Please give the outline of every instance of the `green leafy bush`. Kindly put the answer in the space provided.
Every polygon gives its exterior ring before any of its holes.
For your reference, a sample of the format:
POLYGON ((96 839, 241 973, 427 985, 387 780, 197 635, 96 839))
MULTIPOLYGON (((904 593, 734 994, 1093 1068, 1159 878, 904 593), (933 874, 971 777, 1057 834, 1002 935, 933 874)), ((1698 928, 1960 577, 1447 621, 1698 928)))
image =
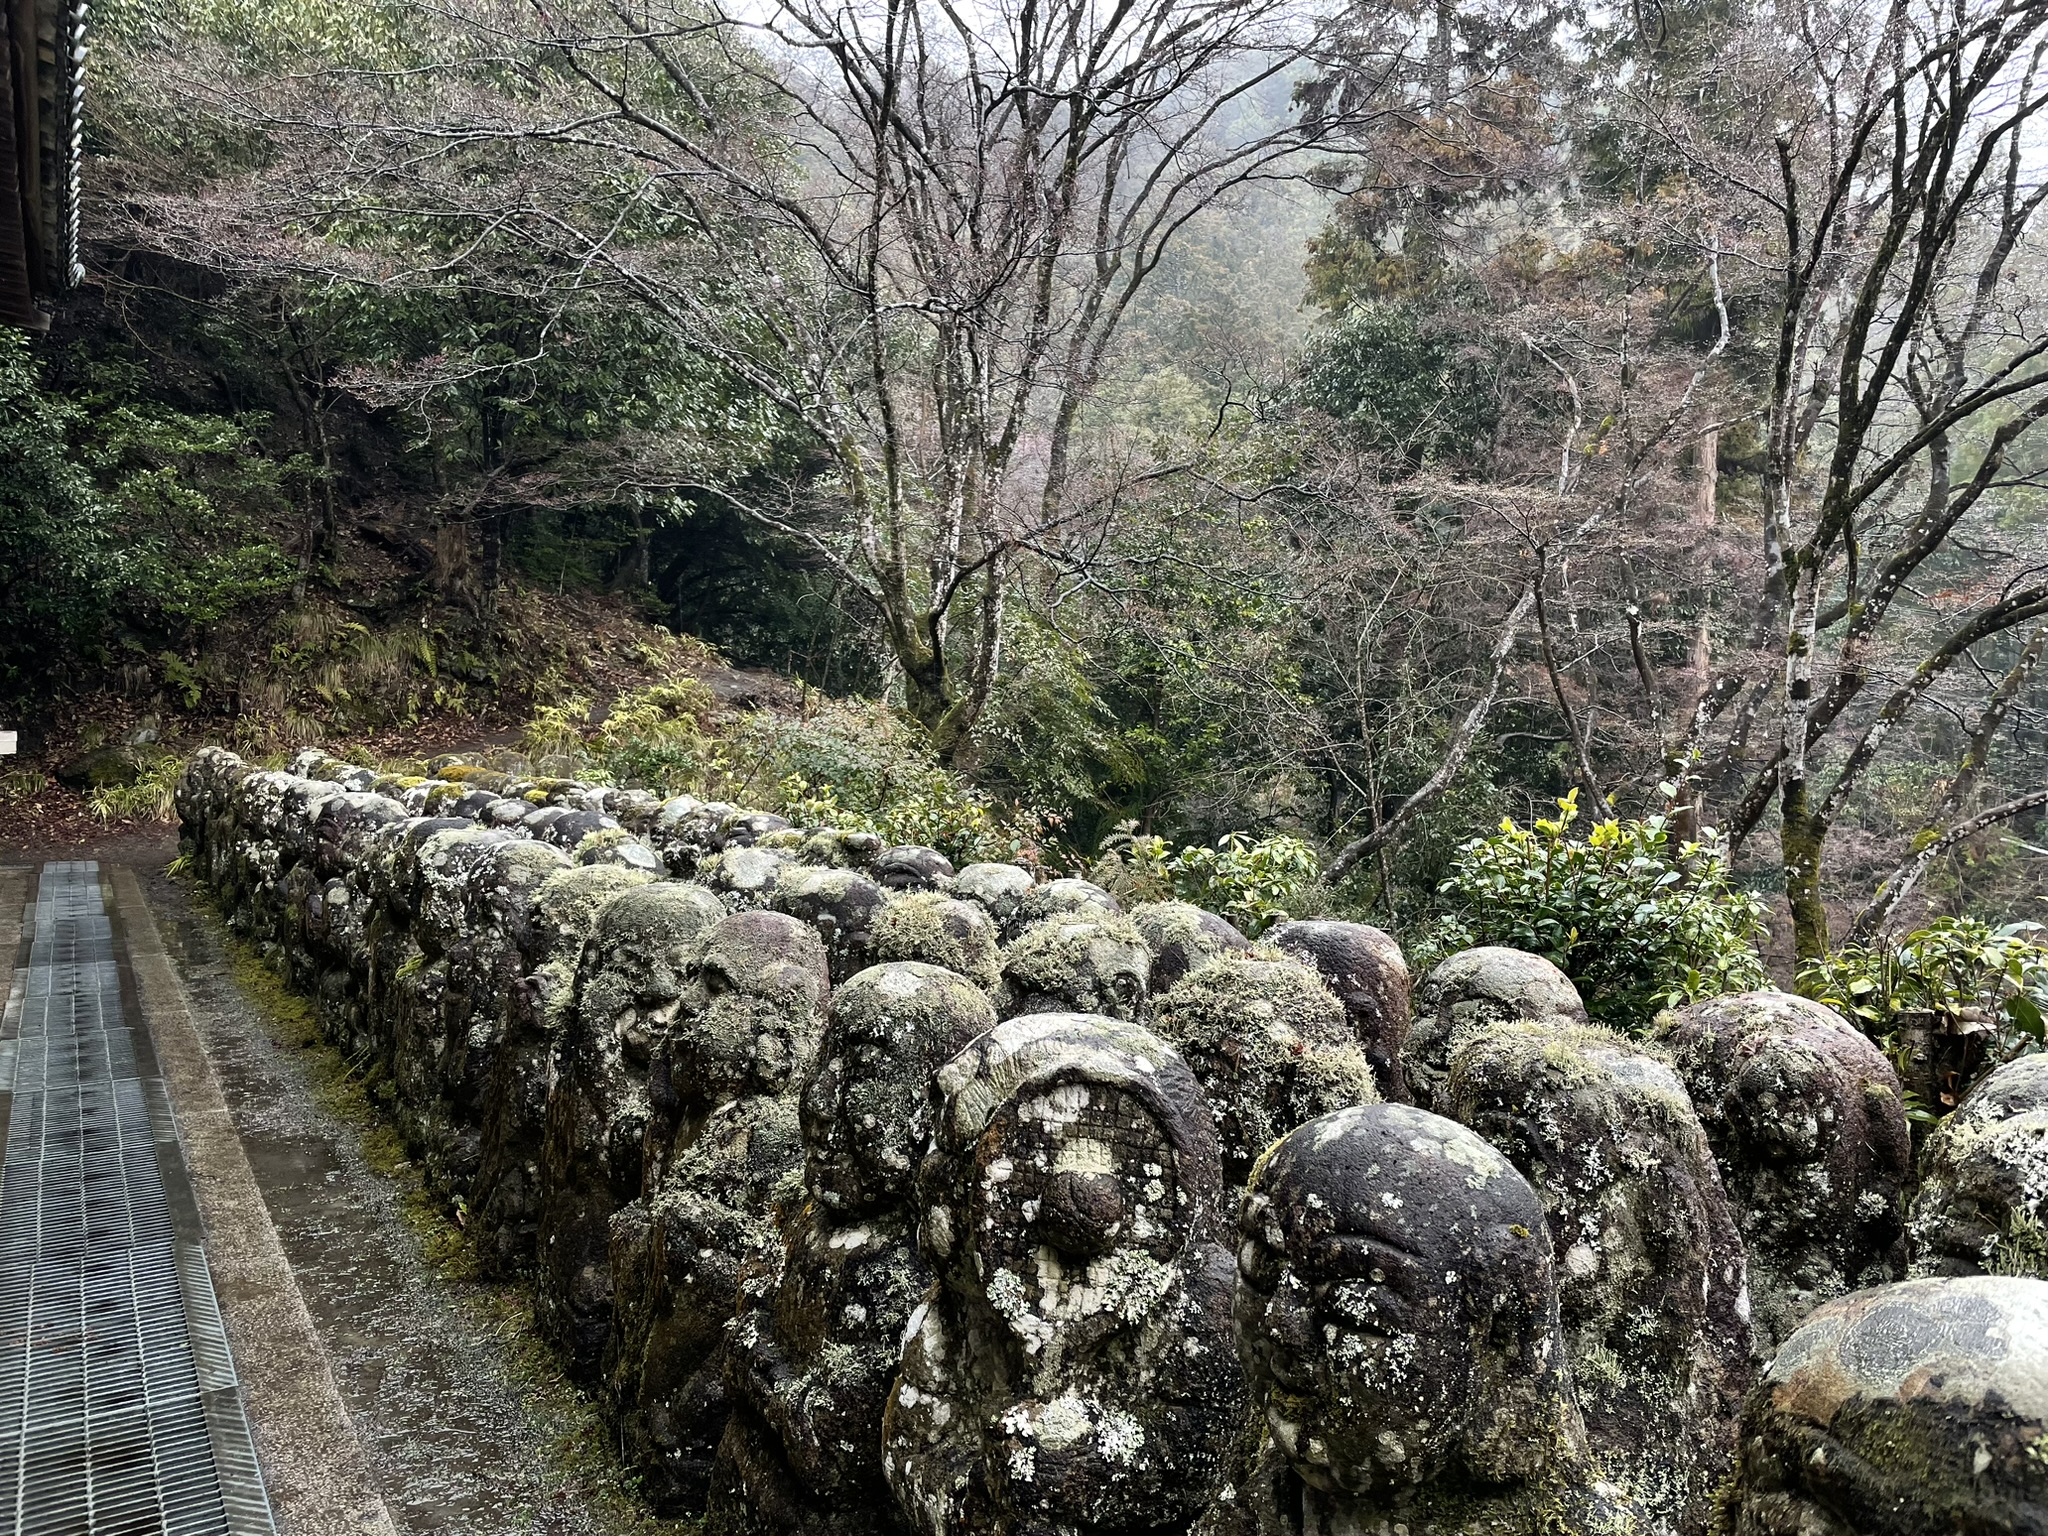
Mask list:
POLYGON ((1137 834, 1135 822, 1126 822, 1102 842, 1102 856, 1090 876, 1129 903, 1181 899, 1224 916, 1253 938, 1300 910, 1304 897, 1316 889, 1321 869, 1315 852, 1304 840, 1285 834, 1255 841, 1239 831, 1223 834, 1213 846, 1190 845, 1174 850, 1159 836, 1137 834))
POLYGON ((1765 905, 1757 895, 1731 884, 1724 844, 1709 830, 1697 841, 1674 845, 1666 816, 1596 822, 1583 839, 1570 835, 1579 812, 1576 790, 1558 802, 1559 816, 1524 827, 1505 819, 1496 835, 1463 844, 1438 892, 1447 909, 1417 945, 1419 962, 1479 944, 1503 945, 1544 955, 1572 977, 1594 1018, 1627 1028, 1643 1029, 1659 1008, 1764 985, 1767 977, 1756 947, 1765 927, 1765 905))
POLYGON ((1921 1124, 1937 1121, 1956 1105, 1978 1077, 2004 1061, 2042 1048, 2048 1032, 2048 949, 2040 923, 2020 922, 1997 926, 1972 918, 1944 918, 1885 943, 1846 946, 1802 967, 1796 984, 1802 993, 1840 1011, 1888 1052, 1907 1086, 1909 1115, 1921 1124))

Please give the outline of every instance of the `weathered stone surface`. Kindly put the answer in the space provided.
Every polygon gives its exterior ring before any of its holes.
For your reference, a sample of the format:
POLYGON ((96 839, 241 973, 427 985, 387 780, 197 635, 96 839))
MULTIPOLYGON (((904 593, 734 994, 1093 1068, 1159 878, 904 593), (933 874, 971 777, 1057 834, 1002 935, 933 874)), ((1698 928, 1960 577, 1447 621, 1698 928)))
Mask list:
POLYGON ((993 991, 1000 979, 999 941, 996 925, 982 906, 935 891, 909 893, 893 901, 877 915, 871 932, 870 951, 875 962, 916 961, 954 971, 985 991, 993 991))
POLYGON ((1740 1464, 1722 1527, 1731 1536, 1993 1536, 2039 1536, 2048 1530, 2048 1283, 2019 1277, 1920 1279, 1860 1292, 1818 1310, 1787 1339, 1749 1399, 1742 1426, 1740 1464))
POLYGON ((993 999, 1000 1017, 1034 1013, 1084 1012, 1136 1022, 1146 1005, 1151 953, 1129 919, 1097 909, 1033 923, 1006 946, 1001 955, 1001 978, 993 999))
POLYGON ((1311 1118, 1380 1098, 1369 1062, 1351 1034, 1341 1005, 1312 969, 1268 951, 1262 954, 1227 953, 1202 965, 1155 1001, 1150 1025, 1185 1057, 1201 1085, 1217 1121, 1226 1188, 1241 1189, 1257 1157, 1275 1140, 1311 1118))
POLYGON ((770 849, 735 845, 697 861, 696 879, 716 894, 730 911, 740 911, 765 906, 776 889, 783 874, 794 863, 787 854, 770 849))
POLYGON ((1352 1031, 1370 1061, 1384 1102, 1408 1102, 1411 1097, 1402 1060, 1412 1029, 1411 977, 1397 941, 1378 928, 1363 924, 1323 920, 1296 920, 1280 923, 1265 935, 1264 941, 1316 969, 1343 1006, 1352 1031))
POLYGON ((897 892, 946 890, 950 886, 955 872, 952 862, 936 849, 919 845, 898 845, 882 850, 875 860, 872 872, 875 879, 884 887, 897 892))
POLYGON ((1908 1241, 1914 1275, 2007 1274, 2048 1280, 2048 1055, 2034 1054, 2007 1062, 1983 1078, 1927 1138, 1920 1159, 1920 1181, 1908 1221, 1908 1241))
POLYGON ((772 1291, 782 1263, 777 1210, 798 1197, 803 1157, 796 1095, 819 1045, 829 984, 824 947, 815 930, 786 914, 754 909, 726 917, 703 930, 690 944, 680 1005, 653 1041, 640 1197, 610 1216, 607 1259, 614 1286, 613 1320, 605 1353, 605 1388, 625 1456, 657 1510, 702 1510, 727 1414, 723 1352, 727 1327, 746 1294, 756 1300, 772 1291))
POLYGON ((695 886, 656 882, 626 891, 605 905, 579 971, 576 1002, 554 1052, 554 1087, 548 1096, 542 1163, 542 1208, 537 1236, 536 1325, 563 1354, 573 1376, 589 1381, 598 1369, 611 1318, 611 1278, 607 1259, 608 1225, 613 1212, 642 1193, 645 1137, 650 1109, 648 1082, 654 1047, 681 1010, 696 937, 724 915, 715 897, 695 886))
POLYGON ((1642 1047, 1596 1027, 1506 1023, 1483 1033, 1459 1050, 1439 1097, 1449 1116, 1476 1131, 1517 1167, 1543 1203, 1551 1238, 1563 1329, 1594 1461, 1634 1496, 1650 1531, 1700 1533, 1709 1527, 1714 1494, 1729 1466, 1740 1403, 1753 1375, 1745 1257, 1734 1214, 1691 1101, 1672 1068, 1642 1047))
POLYGON ((1235 1331, 1257 1418, 1237 1482, 1203 1520, 1204 1533, 1509 1533, 1609 1533, 1637 1529, 1624 1498, 1591 1477, 1564 1347, 1544 1212, 1533 1189, 1501 1154, 1464 1126, 1406 1106, 1377 1105, 1341 1111, 1296 1129, 1262 1157, 1240 1209, 1235 1331))
POLYGON ((469 1199, 477 1251, 485 1272, 501 1278, 531 1266, 541 1203, 541 1173, 547 1101, 555 1050, 569 1032, 574 1007, 576 979, 586 945, 596 932, 602 912, 613 899, 650 881, 646 874, 617 866, 571 866, 549 876, 534 894, 520 949, 521 977, 507 990, 502 1041, 495 1057, 481 1125, 478 1172, 469 1199))
POLYGON ((1413 1020, 1403 1064, 1414 1103, 1434 1110, 1437 1094, 1458 1049, 1486 1027, 1509 1022, 1583 1026, 1589 1019, 1573 984, 1556 966, 1539 956, 1504 947, 1484 946, 1456 953, 1435 966, 1416 990, 1413 1020))
POLYGON ((872 963, 873 926, 889 902, 889 893, 871 877, 850 869, 791 864, 782 865, 766 903, 771 909, 791 915, 813 927, 824 944, 834 980, 842 980, 872 963))
POLYGON ((1228 1342, 1230 1261, 1219 1223, 1220 1173, 1214 1127, 1191 1072, 1164 1040, 1133 1024, 1076 1014, 1013 1019, 983 1034, 936 1074, 936 1146, 919 1171, 920 1248, 938 1278, 911 1320, 883 1431, 884 1474, 912 1528, 929 1536, 970 1536, 986 1532, 1147 1532, 1183 1526, 1205 1503, 1244 1409, 1241 1381, 1228 1342))
POLYGON ((900 1528, 881 1470, 880 1427, 906 1324, 933 1277, 916 1248, 912 1177, 931 1140, 931 1075, 997 1020, 983 993, 953 973, 918 963, 882 964, 854 976, 833 995, 825 1035, 801 1101, 808 1201, 786 1222, 787 1260, 772 1297, 740 1313, 726 1367, 736 1406, 720 1448, 709 1520, 713 1532, 839 1536, 900 1528))
POLYGON ((1062 878, 1029 888, 1019 901, 1014 918, 1005 931, 1006 938, 1012 938, 1050 917, 1078 917, 1124 916, 1122 906, 1110 893, 1094 883, 1079 878, 1062 878))
POLYGON ((1690 1093, 1738 1212, 1749 1261, 1753 1325, 1759 1357, 1768 1356, 1815 1307, 1847 1292, 1897 1279, 1905 1272, 1902 1196, 1910 1173, 1910 1140, 1897 1074, 1876 1046, 1834 1012, 1811 1000, 1763 990, 1712 999, 1660 1016, 1657 1029, 1690 1093))
POLYGON ((1130 917, 1152 954, 1150 984, 1153 994, 1163 994, 1190 972, 1218 956, 1250 949, 1250 941, 1222 917, 1185 902, 1173 901, 1142 905, 1131 910, 1130 917))
POLYGON ((1020 928, 1018 917, 1023 898, 1035 885, 1031 873, 1017 865, 985 862, 967 865, 956 872, 951 891, 955 897, 976 902, 988 911, 1005 941, 1020 928))

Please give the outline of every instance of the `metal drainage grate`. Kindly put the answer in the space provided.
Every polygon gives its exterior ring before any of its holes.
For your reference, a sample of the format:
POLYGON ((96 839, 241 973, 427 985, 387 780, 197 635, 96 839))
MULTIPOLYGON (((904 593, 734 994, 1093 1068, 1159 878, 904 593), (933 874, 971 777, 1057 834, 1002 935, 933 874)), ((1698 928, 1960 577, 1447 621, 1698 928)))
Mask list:
POLYGON ((93 1536, 97 1533, 268 1536, 274 1532, 198 1232, 179 1231, 165 1177, 183 1178, 162 1084, 138 1068, 137 1041, 123 1012, 112 930, 93 863, 46 864, 30 916, 30 955, 7 1009, 0 1090, 11 1090, 0 1184, 0 1536, 93 1536))

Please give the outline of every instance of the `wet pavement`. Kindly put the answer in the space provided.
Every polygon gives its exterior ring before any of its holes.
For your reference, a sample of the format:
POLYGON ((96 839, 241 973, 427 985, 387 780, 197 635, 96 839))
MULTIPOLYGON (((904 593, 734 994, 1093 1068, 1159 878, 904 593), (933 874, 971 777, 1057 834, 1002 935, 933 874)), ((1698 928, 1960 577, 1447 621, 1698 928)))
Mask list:
POLYGON ((574 1536, 679 1529, 650 1522, 624 1501, 614 1469, 589 1453, 590 1412, 533 1360, 535 1347, 519 1327, 510 1293, 445 1279, 427 1259, 421 1234, 407 1218, 407 1179, 379 1173, 364 1152, 363 1130, 322 1109, 316 1092, 313 1053, 279 1043, 236 985, 215 924, 195 909, 185 885, 160 874, 144 874, 144 887, 253 1171, 389 1513, 401 1532, 495 1536, 526 1531, 574 1536))

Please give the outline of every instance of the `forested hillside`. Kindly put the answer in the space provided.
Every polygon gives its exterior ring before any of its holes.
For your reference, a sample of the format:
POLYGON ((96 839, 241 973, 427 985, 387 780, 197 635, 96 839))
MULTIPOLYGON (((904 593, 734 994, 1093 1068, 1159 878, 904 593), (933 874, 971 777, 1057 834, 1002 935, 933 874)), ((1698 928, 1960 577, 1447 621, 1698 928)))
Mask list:
POLYGON ((1108 43, 1073 8, 456 0, 109 0, 96 11, 88 90, 84 280, 46 336, 0 338, 0 721, 25 735, 4 787, 22 819, 82 804, 110 819, 165 814, 177 755, 206 740, 279 757, 311 744, 394 764, 463 748, 850 825, 976 855, 999 848, 1127 890, 1191 894, 1255 927, 1311 904, 1396 930, 1421 957, 1491 940, 1551 953, 1598 999, 1686 998, 1776 974, 1871 1016, 1934 1012, 1953 1031, 2039 1037, 2048 970, 2032 932, 2048 885, 2048 553, 2042 56, 2048 4, 1586 7, 1447 0, 1428 8, 1140 0, 1108 43))

